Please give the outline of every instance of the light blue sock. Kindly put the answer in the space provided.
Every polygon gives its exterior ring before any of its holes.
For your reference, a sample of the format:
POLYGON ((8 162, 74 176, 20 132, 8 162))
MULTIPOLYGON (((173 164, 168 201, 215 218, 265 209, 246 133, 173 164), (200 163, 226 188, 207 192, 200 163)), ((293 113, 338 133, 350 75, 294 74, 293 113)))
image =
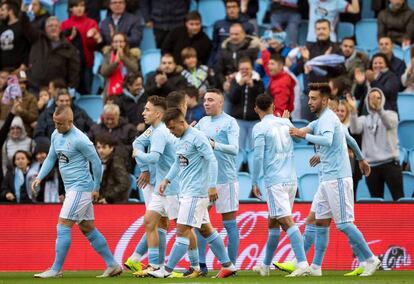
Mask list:
POLYGON ((58 224, 57 227, 56 251, 55 259, 51 269, 55 271, 61 271, 64 262, 71 243, 71 228, 60 224, 58 224))
POLYGON ((166 235, 167 231, 164 229, 158 228, 159 242, 159 258, 158 260, 160 265, 164 265, 165 261, 166 249, 166 235))
POLYGON ((148 250, 147 238, 147 234, 145 232, 144 234, 139 242, 136 247, 135 252, 141 255, 141 256, 145 254, 148 250))
POLYGON ((350 223, 346 223, 338 224, 336 225, 339 230, 346 234, 350 243, 352 242, 353 244, 359 248, 359 252, 353 252, 357 255, 357 253, 361 256, 362 260, 363 261, 364 261, 374 256, 373 255, 373 254, 365 240, 362 234, 359 230, 353 223, 349 222, 350 223))
POLYGON ((306 254, 312 246, 315 241, 316 231, 316 230, 315 226, 311 224, 307 224, 305 227, 305 229, 303 237, 304 245, 304 250, 306 254))
POLYGON ((199 262, 202 263, 206 263, 206 254, 207 242, 205 238, 200 234, 199 229, 194 228, 196 229, 194 229, 197 238, 197 242, 199 258, 199 262))
POLYGON ((361 262, 365 261, 364 257, 361 252, 358 246, 353 243, 349 238, 348 241, 351 247, 353 252, 357 258, 359 262, 361 262))
POLYGON ((159 247, 149 247, 148 250, 148 260, 149 264, 153 267, 157 267, 158 266, 160 262, 159 261, 159 257, 160 251, 159 247))
POLYGON ((329 239, 329 227, 317 226, 315 226, 316 231, 315 246, 315 252, 314 256, 313 261, 312 263, 316 265, 321 266, 323 261, 324 255, 326 251, 328 245, 329 239))
POLYGON ((224 246, 224 242, 216 230, 205 240, 208 242, 209 246, 213 252, 213 253, 217 258, 222 265, 228 263, 230 263, 230 260, 224 246))
POLYGON ((263 263, 264 264, 268 266, 270 265, 279 242, 280 234, 280 229, 278 228, 269 228, 268 231, 268 237, 266 247, 265 257, 263 263))
POLYGON ((182 258, 184 256, 188 249, 189 243, 189 239, 184 237, 177 237, 170 254, 168 262, 166 266, 166 270, 170 272, 174 269, 177 264, 182 258))
POLYGON ((237 258, 238 254, 239 244, 239 231, 237 227, 237 223, 236 220, 227 220, 222 222, 227 232, 228 240, 227 247, 228 255, 232 263, 236 265, 237 258))
POLYGON ((198 249, 190 249, 189 251, 188 249, 188 254, 190 262, 190 267, 199 267, 199 260, 198 249))
POLYGON ((304 242, 301 234, 297 226, 295 225, 294 225, 289 228, 286 232, 290 240, 291 246, 295 254, 297 261, 300 262, 307 261, 305 252, 304 247, 304 242))
POLYGON ((117 264, 109 248, 106 240, 102 234, 101 234, 96 228, 86 235, 87 238, 96 252, 101 255, 105 262, 107 267, 113 266, 117 264))

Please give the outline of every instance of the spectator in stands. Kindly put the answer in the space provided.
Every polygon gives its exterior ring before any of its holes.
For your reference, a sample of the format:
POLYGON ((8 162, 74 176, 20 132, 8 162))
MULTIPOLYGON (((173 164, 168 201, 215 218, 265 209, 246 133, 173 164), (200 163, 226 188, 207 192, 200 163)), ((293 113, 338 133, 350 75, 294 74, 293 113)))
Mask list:
POLYGON ((128 191, 130 187, 130 181, 127 169, 124 160, 115 153, 116 140, 108 133, 96 138, 96 148, 101 160, 103 167, 103 174, 99 194, 99 198, 98 203, 104 204, 123 203, 128 202, 128 191))
POLYGON ((308 42, 314 42, 318 40, 315 32, 316 24, 318 20, 323 19, 327 20, 331 27, 330 32, 330 39, 333 43, 337 41, 335 30, 339 19, 339 13, 343 13, 345 12, 355 14, 360 12, 359 0, 352 0, 350 4, 345 0, 324 1, 316 0, 308 0, 309 6, 309 19, 307 39, 308 42))
POLYGON ((349 127, 349 118, 351 110, 351 106, 349 104, 346 99, 341 99, 343 100, 339 100, 338 106, 336 110, 336 113, 342 124, 346 126, 347 127, 349 127))
POLYGON ((146 126, 142 115, 148 97, 143 86, 143 78, 141 73, 128 73, 124 80, 124 84, 123 93, 121 97, 115 103, 119 105, 120 111, 120 115, 128 120, 128 122, 136 126, 136 128, 139 134, 145 131, 146 126))
POLYGON ((271 25, 272 29, 279 31, 286 31, 287 35, 287 45, 295 47, 298 43, 298 31, 299 25, 301 21, 301 16, 298 5, 298 1, 291 1, 282 0, 278 1, 272 1, 271 6, 271 25))
POLYGON ((351 90, 352 85, 351 83, 345 75, 343 75, 335 78, 331 78, 329 81, 329 85, 331 90, 331 93, 333 97, 339 100, 342 100, 346 98, 346 94, 348 93, 352 93, 351 90))
POLYGON ((204 109, 203 104, 200 103, 199 95, 199 91, 195 88, 190 87, 185 89, 185 97, 187 105, 187 111, 185 116, 186 120, 189 124, 197 123, 200 119, 206 115, 204 109))
POLYGON ((211 41, 206 34, 202 31, 202 22, 201 15, 196 11, 192 11, 185 17, 185 26, 181 26, 174 29, 170 32, 164 41, 161 49, 162 53, 169 53, 173 55, 175 60, 177 64, 182 65, 183 62, 181 56, 182 52, 184 48, 190 47, 194 48, 197 52, 197 58, 200 63, 206 65, 208 62, 210 51, 212 46, 211 41))
POLYGON ((111 47, 105 47, 103 51, 104 55, 104 60, 99 72, 108 80, 105 88, 107 97, 118 96, 122 94, 124 76, 129 72, 138 72, 138 62, 140 55, 139 49, 135 48, 130 49, 128 45, 126 36, 121 33, 114 33, 112 40, 111 47))
POLYGON ((379 13, 377 22, 378 24, 378 37, 387 37, 391 38, 392 42, 399 45, 403 47, 408 47, 412 42, 414 38, 414 15, 413 11, 409 8, 405 0, 389 0, 390 4, 383 10, 379 13))
MULTIPOLYGON (((37 108, 37 101, 35 96, 28 92, 27 87, 27 79, 25 71, 18 71, 17 76, 19 81, 19 85, 22 93, 22 97, 21 101, 14 111, 16 111, 16 115, 20 116, 23 121, 24 125, 27 135, 31 137, 33 132, 32 123, 37 121, 39 114, 37 108)), ((4 118, 8 113, 9 107, 4 105, 0 106, 1 117, 4 118)))
POLYGON ((188 85, 186 80, 181 74, 182 70, 182 66, 177 66, 172 55, 167 53, 162 56, 160 65, 156 72, 148 77, 145 89, 148 96, 156 95, 166 97, 170 92, 184 89, 188 85))
POLYGON ((192 86, 199 90, 200 94, 204 94, 209 87, 209 86, 213 84, 214 79, 210 75, 209 68, 205 65, 200 64, 197 57, 197 51, 191 47, 187 47, 182 50, 181 55, 184 69, 181 74, 186 78, 188 85, 192 86))
POLYGON ((154 32, 156 43, 157 48, 161 49, 164 41, 170 31, 182 25, 189 10, 190 4, 190 0, 141 0, 140 5, 141 11, 145 21, 147 27, 152 28, 154 32))
POLYGON ((393 199, 397 200, 403 196, 403 191, 402 170, 399 161, 399 153, 397 129, 398 129, 398 114, 392 110, 385 110, 386 98, 381 89, 377 88, 372 88, 364 100, 368 110, 368 114, 358 117, 356 104, 356 100, 348 96, 348 101, 351 107, 350 122, 351 133, 362 134, 362 151, 371 168, 371 174, 366 178, 366 182, 371 195, 371 197, 384 197, 384 184, 386 183, 391 192, 393 199))
POLYGON ((411 57, 410 62, 401 78, 401 82, 402 82, 404 89, 405 87, 404 92, 407 92, 414 93, 414 46, 412 46, 410 52, 411 57))
POLYGON ((125 11, 126 9, 126 0, 109 0, 109 11, 107 17, 102 21, 101 26, 101 31, 105 45, 110 45, 114 37, 115 33, 122 33, 126 36, 128 44, 131 48, 135 47, 139 48, 141 41, 143 32, 142 19, 136 15, 131 14, 125 11))
POLYGON ((3 172, 7 172, 7 168, 12 167, 14 154, 19 150, 23 150, 30 153, 34 150, 34 141, 29 137, 28 137, 24 127, 22 119, 18 116, 15 116, 10 127, 9 135, 4 144, 2 148, 2 156, 3 160, 2 162, 3 168, 3 172))
POLYGON ((101 17, 101 9, 103 9, 103 2, 107 2, 106 1, 96 0, 86 0, 86 13, 87 17, 93 19, 98 23, 102 20, 101 17))
POLYGON ((132 170, 132 143, 137 135, 136 126, 127 122, 124 118, 120 117, 120 110, 118 105, 110 103, 107 103, 104 107, 102 118, 102 122, 98 124, 93 125, 89 131, 88 135, 92 142, 96 143, 96 138, 104 134, 109 133, 112 137, 119 144, 115 147, 116 149, 116 153, 120 155, 128 166, 128 171, 131 172, 132 170))
POLYGON ((387 57, 388 60, 390 65, 390 69, 396 74, 398 78, 401 78, 402 74, 404 73, 406 69, 406 65, 404 61, 396 57, 393 52, 394 45, 392 42, 391 38, 386 36, 387 37, 380 37, 378 43, 379 48, 379 52, 383 54, 387 57))
MULTIPOLYGON (((355 73, 355 80, 357 84, 354 94, 356 98, 365 103, 365 95, 367 92, 367 83, 370 88, 377 88, 381 90, 385 96, 384 107, 385 110, 392 110, 397 112, 397 98, 401 83, 399 78, 391 71, 391 67, 387 57, 381 53, 377 53, 372 58, 370 68, 365 73, 358 70, 355 73)), ((361 114, 366 114, 366 110, 364 108, 369 107, 364 103, 360 103, 359 109, 361 114)))
MULTIPOLYGON (((34 192, 32 192, 32 200, 36 202, 45 203, 62 203, 65 197, 65 191, 63 181, 61 177, 56 163, 53 169, 46 178, 43 179, 38 189, 34 192)), ((33 154, 34 159, 27 174, 26 183, 31 187, 32 182, 37 176, 46 158, 49 151, 50 145, 48 141, 39 141, 36 145, 33 154)))
POLYGON ((0 69, 8 68, 12 70, 19 68, 26 68, 28 65, 29 54, 32 43, 36 40, 36 34, 33 30, 26 14, 20 12, 20 8, 16 2, 11 0, 2 1, 0 8, 0 19, 3 23, 0 27, 0 69))
POLYGON ((240 11, 241 13, 249 18, 249 22, 253 25, 254 29, 254 34, 259 34, 259 29, 258 25, 257 14, 259 10, 259 0, 243 0, 241 1, 240 2, 240 11))
MULTIPOLYGON (((6 118, 5 119, 3 124, 0 129, 0 148, 2 148, 5 142, 8 137, 8 135, 12 121, 13 121, 15 113, 15 106, 20 103, 17 101, 13 101, 15 102, 10 102, 10 111, 6 118)), ((3 167, 1 164, 0 169, 0 184, 2 184, 3 178, 4 177, 3 172, 3 167)), ((1 163, 3 159, 2 156, 2 151, 0 151, 0 161, 1 163)))
POLYGON ((55 129, 53 118, 53 114, 56 107, 63 106, 69 106, 72 108, 74 115, 74 125, 79 129, 84 132, 88 132, 94 123, 87 113, 82 109, 73 104, 72 99, 67 89, 60 89, 58 94, 54 102, 54 104, 46 108, 40 116, 38 122, 34 131, 33 138, 37 141, 40 139, 50 139, 52 134, 55 129))
POLYGON ((68 5, 70 15, 69 19, 62 22, 61 28, 64 34, 66 34, 66 39, 76 47, 79 53, 80 57, 81 66, 80 83, 77 91, 82 94, 91 94, 91 90, 93 78, 93 74, 92 70, 94 62, 94 53, 97 49, 99 44, 103 42, 99 29, 98 23, 94 20, 87 17, 85 13, 85 0, 69 0, 68 5))
POLYGON ((13 157, 13 169, 8 171, 3 181, 1 186, 0 199, 2 202, 19 203, 32 203, 31 196, 31 192, 27 190, 31 187, 26 186, 26 176, 30 166, 31 158, 29 153, 23 150, 18 150, 13 157))
POLYGON ((213 28, 213 33, 212 48, 209 61, 209 66, 212 67, 215 65, 217 59, 218 53, 222 46, 223 41, 224 41, 230 37, 230 27, 237 23, 241 25, 244 32, 249 35, 254 35, 254 27, 249 21, 248 17, 240 13, 240 1, 236 0, 225 0, 226 10, 226 15, 225 19, 215 22, 213 28))
POLYGON ((354 77, 355 69, 358 68, 364 72, 369 66, 369 59, 367 54, 356 50, 356 43, 354 37, 345 37, 342 41, 340 46, 342 53, 345 57, 345 66, 347 74, 347 78, 353 82, 354 77))
POLYGON ((50 16, 49 12, 44 8, 42 7, 42 3, 38 0, 32 0, 31 3, 31 12, 32 16, 31 21, 31 25, 34 31, 38 32, 44 31, 46 19, 50 16))
POLYGON ((218 52, 217 61, 215 68, 215 72, 217 80, 217 85, 224 88, 223 84, 226 82, 230 83, 234 77, 234 75, 238 70, 238 62, 241 57, 248 57, 253 62, 257 59, 257 55, 260 49, 260 41, 257 37, 251 36, 246 34, 241 24, 235 23, 230 28, 230 34, 229 38, 223 41, 222 45, 218 52))
POLYGON ((37 102, 38 113, 40 114, 46 109, 48 105, 50 100, 52 100, 52 98, 49 92, 49 91, 48 87, 41 87, 38 96, 39 98, 37 102))
POLYGON ((46 33, 41 33, 39 38, 32 46, 29 58, 29 69, 28 74, 29 84, 34 90, 39 90, 41 86, 46 86, 51 81, 58 78, 65 80, 70 88, 75 88, 79 85, 80 61, 78 53, 75 47, 71 44, 61 35, 60 23, 57 17, 50 17, 46 20, 45 27, 46 33))
MULTIPOLYGON (((230 89, 228 93, 228 99, 230 104, 229 109, 229 113, 232 117, 236 118, 240 129, 239 142, 239 153, 236 160, 237 164, 236 166, 239 170, 241 164, 248 161, 249 154, 251 154, 253 149, 252 138, 252 130, 254 125, 260 120, 254 109, 255 105, 255 100, 257 96, 264 93, 265 89, 258 73, 253 70, 252 64, 249 58, 244 57, 239 60, 238 67, 238 71, 234 79, 231 83, 230 89)), ((249 169, 252 169, 253 164, 249 162, 249 169)))
MULTIPOLYGON (((54 100, 57 96, 59 92, 60 89, 67 89, 68 87, 66 83, 63 79, 59 78, 56 79, 52 80, 51 80, 48 85, 48 90, 51 96, 51 99, 54 100)), ((48 106, 50 106, 49 104, 48 106)))

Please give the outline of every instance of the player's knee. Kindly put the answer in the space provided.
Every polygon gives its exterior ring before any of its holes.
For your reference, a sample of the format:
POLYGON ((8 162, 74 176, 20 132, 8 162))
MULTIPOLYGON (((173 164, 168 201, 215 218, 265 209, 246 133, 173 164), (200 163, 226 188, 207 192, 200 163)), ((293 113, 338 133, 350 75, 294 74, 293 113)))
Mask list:
POLYGON ((201 235, 205 238, 206 238, 211 235, 214 231, 214 230, 210 224, 204 224, 200 227, 199 231, 201 235))

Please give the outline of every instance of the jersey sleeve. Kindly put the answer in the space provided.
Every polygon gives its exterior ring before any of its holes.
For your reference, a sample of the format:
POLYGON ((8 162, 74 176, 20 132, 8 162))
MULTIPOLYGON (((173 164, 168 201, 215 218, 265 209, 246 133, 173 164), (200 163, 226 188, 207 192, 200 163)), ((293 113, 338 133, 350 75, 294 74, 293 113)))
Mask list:
POLYGON ((54 146, 54 135, 52 135, 51 141, 52 141, 48 154, 45 161, 44 161, 37 177, 38 179, 43 180, 49 173, 53 168, 55 164, 57 157, 56 152, 54 146))
POLYGON ((207 161, 208 163, 208 187, 211 188, 211 187, 215 187, 217 183, 218 171, 218 165, 213 151, 210 145, 210 144, 205 136, 204 135, 203 137, 201 132, 200 135, 195 137, 195 146, 197 149, 207 161))
POLYGON ((234 119, 232 119, 228 126, 227 131, 227 137, 229 144, 227 144, 219 143, 215 142, 215 150, 218 151, 228 154, 233 155, 237 155, 239 151, 239 131, 240 133, 239 127, 237 123, 234 119))

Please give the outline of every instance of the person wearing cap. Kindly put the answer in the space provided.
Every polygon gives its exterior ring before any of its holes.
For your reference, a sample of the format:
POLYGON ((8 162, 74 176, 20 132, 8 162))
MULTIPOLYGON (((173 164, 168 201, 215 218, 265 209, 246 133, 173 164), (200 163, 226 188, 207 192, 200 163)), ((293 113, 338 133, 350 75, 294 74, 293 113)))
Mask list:
MULTIPOLYGON (((28 136, 32 138, 33 129, 31 125, 32 123, 36 122, 39 116, 39 112, 37 106, 37 100, 35 96, 30 93, 27 89, 27 84, 28 80, 25 71, 18 71, 17 76, 22 95, 21 103, 16 107, 16 115, 20 116, 23 121, 25 130, 28 136)), ((0 119, 3 121, 8 114, 11 107, 0 103, 0 119)), ((0 100, 1 100, 4 94, 0 94, 0 100)))

